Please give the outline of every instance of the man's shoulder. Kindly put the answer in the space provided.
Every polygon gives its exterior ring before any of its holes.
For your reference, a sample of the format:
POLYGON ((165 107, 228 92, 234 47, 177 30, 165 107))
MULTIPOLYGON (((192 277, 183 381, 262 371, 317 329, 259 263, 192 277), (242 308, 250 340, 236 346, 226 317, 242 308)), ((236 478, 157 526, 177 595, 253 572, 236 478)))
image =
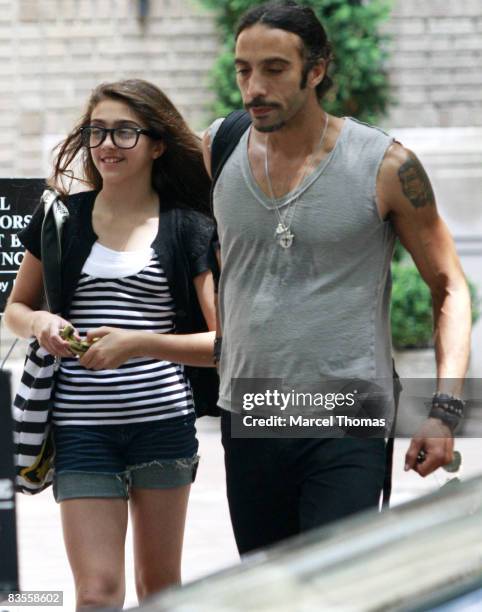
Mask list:
POLYGON ((351 117, 347 117, 347 119, 350 123, 351 128, 355 132, 360 136, 367 139, 386 139, 393 140, 392 136, 382 128, 376 125, 367 123, 360 120, 356 118, 351 117))
POLYGON ((384 156, 380 166, 379 177, 379 182, 381 185, 394 184, 398 184, 399 181, 404 170, 414 164, 420 164, 415 154, 398 141, 393 139, 391 146, 389 146, 384 156))
POLYGON ((222 124, 225 120, 225 117, 218 117, 210 124, 205 133, 208 135, 209 143, 210 148, 211 146, 213 141, 222 124))
POLYGON ((218 117, 205 129, 202 135, 203 147, 206 153, 211 154, 211 149, 213 141, 221 126, 225 119, 225 117, 218 117))
POLYGON ((230 112, 226 117, 219 117, 211 124, 207 131, 209 134, 211 146, 217 136, 221 137, 215 141, 221 140, 224 146, 230 143, 238 143, 241 137, 247 130, 251 124, 251 118, 248 112, 241 109, 230 112))
POLYGON ((225 118, 221 117, 214 120, 205 130, 202 135, 202 143, 203 157, 206 168, 210 176, 212 176, 211 166, 211 162, 212 150, 211 152, 212 143, 219 129, 225 118))

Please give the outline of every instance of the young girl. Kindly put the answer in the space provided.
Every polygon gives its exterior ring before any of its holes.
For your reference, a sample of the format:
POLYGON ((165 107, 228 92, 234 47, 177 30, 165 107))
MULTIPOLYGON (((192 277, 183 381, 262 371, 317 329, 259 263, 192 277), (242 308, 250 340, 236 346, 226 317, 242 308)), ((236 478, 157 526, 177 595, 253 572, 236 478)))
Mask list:
POLYGON ((182 364, 211 366, 214 334, 197 325, 203 314, 207 330, 215 329, 213 285, 205 258, 213 225, 207 216, 210 182, 204 169, 199 139, 193 134, 168 98, 155 86, 139 79, 99 85, 92 93, 85 115, 59 148, 51 183, 61 191, 65 177, 73 177, 81 153, 83 179, 92 190, 64 197, 70 216, 63 232, 62 283, 64 305, 60 317, 40 309, 42 294, 42 271, 40 257, 40 230, 44 212, 39 207, 28 227, 18 235, 27 249, 5 315, 8 326, 24 339, 34 335, 48 352, 61 358, 53 404, 54 439, 56 448, 54 494, 60 505, 66 549, 75 580, 78 607, 122 607, 125 594, 124 571, 124 549, 129 507, 133 526, 136 588, 140 600, 180 580, 180 564, 187 500, 198 462, 193 394, 182 364), (74 326, 76 335, 95 342, 80 359, 73 356, 59 332, 67 323, 74 326))

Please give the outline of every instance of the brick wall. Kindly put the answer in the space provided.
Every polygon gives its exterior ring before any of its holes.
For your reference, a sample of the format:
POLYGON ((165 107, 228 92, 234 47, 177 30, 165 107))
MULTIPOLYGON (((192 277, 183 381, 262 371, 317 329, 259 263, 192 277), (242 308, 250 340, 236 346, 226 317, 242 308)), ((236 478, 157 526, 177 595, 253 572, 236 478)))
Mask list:
POLYGON ((396 0, 390 21, 387 28, 394 36, 390 66, 390 76, 394 99, 399 103, 391 111, 387 125, 402 127, 441 127, 482 126, 482 0, 396 0))
POLYGON ((48 166, 48 151, 74 124, 92 88, 101 81, 133 77, 145 78, 154 82, 168 94, 194 128, 204 127, 207 106, 212 98, 207 86, 208 75, 219 46, 211 15, 188 0, 151 0, 149 17, 144 25, 138 20, 138 0, 0 0, 0 176, 38 176, 45 173, 48 166))
MULTIPOLYGON (((218 40, 211 15, 199 6, 198 0, 150 0, 150 15, 144 26, 137 18, 138 0, 0 0, 0 176, 37 176, 45 174, 49 165, 49 151, 71 127, 78 116, 91 89, 101 81, 130 77, 147 78, 164 89, 195 129, 204 128, 208 115, 206 110, 212 98, 207 85, 209 72, 218 51, 218 40)), ((482 0, 395 0, 393 13, 387 28, 394 36, 390 69, 393 97, 397 101, 384 125, 388 127, 437 127, 482 126, 482 0)))
MULTIPOLYGON (((132 77, 147 78, 163 88, 196 130, 205 127, 208 115, 206 109, 213 97, 207 86, 208 74, 218 51, 218 40, 212 17, 199 6, 199 0, 150 0, 151 12, 144 26, 137 18, 138 0, 0 0, 0 177, 45 176, 49 167, 49 151, 72 126, 79 115, 91 89, 101 81, 132 77)), ((481 254, 482 250, 482 169, 482 0, 394 0, 394 9, 387 27, 394 37, 389 67, 394 98, 397 102, 384 124, 407 145, 416 150, 430 173, 442 211, 455 231, 458 246, 468 273, 482 288, 481 254)), ((474 363, 482 367, 482 323, 474 340, 474 363)))

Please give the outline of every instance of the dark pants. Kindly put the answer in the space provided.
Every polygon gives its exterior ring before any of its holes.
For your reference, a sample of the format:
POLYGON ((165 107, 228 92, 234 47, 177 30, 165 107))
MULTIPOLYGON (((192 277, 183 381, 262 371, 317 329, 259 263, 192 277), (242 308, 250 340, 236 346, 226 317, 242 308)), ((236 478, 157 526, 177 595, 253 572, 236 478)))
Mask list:
POLYGON ((366 509, 378 507, 385 474, 385 443, 383 439, 332 438, 328 439, 278 438, 231 438, 231 414, 223 409, 221 417, 222 441, 225 453, 227 493, 232 524, 238 549, 241 554, 278 542, 289 537, 366 509))

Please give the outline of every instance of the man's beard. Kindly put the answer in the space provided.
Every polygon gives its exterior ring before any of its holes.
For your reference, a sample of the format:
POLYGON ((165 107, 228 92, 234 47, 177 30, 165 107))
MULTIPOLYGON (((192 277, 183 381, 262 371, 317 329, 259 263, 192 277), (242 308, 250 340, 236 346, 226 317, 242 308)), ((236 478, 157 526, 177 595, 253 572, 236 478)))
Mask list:
MULTIPOLYGON (((260 97, 258 97, 250 102, 252 103, 244 104, 245 110, 249 111, 250 109, 258 107, 264 107, 264 106, 274 109, 272 110, 281 109, 280 104, 274 104, 260 97)), ((256 118, 254 118, 253 123, 253 127, 260 132, 267 133, 277 131, 282 128, 285 124, 285 120, 281 119, 276 123, 271 125, 265 126, 259 126, 255 125, 256 118)))
POLYGON ((258 126, 254 124, 253 125, 254 129, 262 133, 269 133, 274 132, 279 130, 285 126, 285 121, 281 121, 277 123, 272 125, 264 126, 258 126))

